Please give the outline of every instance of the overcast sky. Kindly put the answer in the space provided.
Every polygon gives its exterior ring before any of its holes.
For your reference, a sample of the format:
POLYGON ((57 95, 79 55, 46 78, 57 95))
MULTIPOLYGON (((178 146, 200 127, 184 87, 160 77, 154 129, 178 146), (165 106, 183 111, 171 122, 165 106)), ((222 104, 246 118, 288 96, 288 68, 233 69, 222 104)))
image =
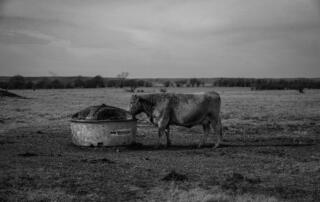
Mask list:
POLYGON ((0 75, 7 76, 18 74, 26 76, 44 76, 55 75, 64 76, 79 75, 88 76, 101 75, 107 77, 114 76, 121 72, 126 71, 130 73, 130 77, 320 77, 320 3, 316 0, 159 0, 23 0, 0 0, 0 75))

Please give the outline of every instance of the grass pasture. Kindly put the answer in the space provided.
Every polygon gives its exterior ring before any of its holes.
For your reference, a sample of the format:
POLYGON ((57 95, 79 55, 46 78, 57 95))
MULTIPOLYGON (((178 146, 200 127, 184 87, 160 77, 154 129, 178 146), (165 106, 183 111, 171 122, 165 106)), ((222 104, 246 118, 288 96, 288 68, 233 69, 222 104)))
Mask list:
MULTIPOLYGON (((154 146, 157 142, 157 129, 145 122, 139 123, 137 141, 144 145, 136 148, 119 147, 115 148, 90 147, 86 148, 74 146, 71 142, 69 124, 70 115, 88 106, 102 103, 127 108, 131 94, 121 89, 97 89, 31 90, 12 91, 31 99, 8 98, 0 98, 0 201, 116 201, 320 201, 320 90, 306 90, 304 95, 292 90, 274 91, 251 91, 247 88, 214 88, 222 97, 222 120, 224 131, 224 142, 221 148, 211 149, 215 139, 211 134, 206 147, 199 149, 195 147, 200 139, 202 132, 201 127, 186 128, 180 127, 172 127, 171 137, 173 146, 167 149, 163 148, 155 149, 154 146), (182 176, 168 180, 168 174, 174 172, 182 176)), ((213 88, 168 88, 169 92, 188 92, 209 91, 213 88)), ((159 92, 158 88, 146 88, 144 92, 159 92)))

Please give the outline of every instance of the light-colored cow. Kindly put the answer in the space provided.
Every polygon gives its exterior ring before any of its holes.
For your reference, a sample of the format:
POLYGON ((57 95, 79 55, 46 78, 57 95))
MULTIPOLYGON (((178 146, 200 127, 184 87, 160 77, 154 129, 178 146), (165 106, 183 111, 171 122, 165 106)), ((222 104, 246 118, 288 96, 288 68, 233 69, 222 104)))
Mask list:
POLYGON ((163 134, 166 134, 167 140, 167 146, 172 145, 169 137, 170 130, 169 125, 175 125, 189 127, 197 125, 203 125, 204 135, 198 146, 200 147, 205 144, 208 135, 210 131, 211 125, 217 134, 217 140, 215 147, 219 146, 222 140, 222 128, 220 114, 221 99, 218 93, 214 92, 206 92, 208 93, 186 94, 163 93, 153 94, 132 95, 130 103, 130 110, 133 116, 143 112, 147 115, 152 123, 158 127, 159 139, 159 147, 160 145, 160 139, 163 134))

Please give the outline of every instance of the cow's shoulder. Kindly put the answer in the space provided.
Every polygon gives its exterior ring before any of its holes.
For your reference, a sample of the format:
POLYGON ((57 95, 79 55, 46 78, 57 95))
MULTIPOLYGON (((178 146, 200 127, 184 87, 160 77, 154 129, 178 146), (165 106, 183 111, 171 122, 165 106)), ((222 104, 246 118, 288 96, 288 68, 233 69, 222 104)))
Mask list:
POLYGON ((173 96, 172 95, 168 93, 155 93, 153 94, 147 94, 139 95, 139 99, 148 103, 153 104, 151 105, 156 105, 161 104, 171 99, 169 98, 173 96))

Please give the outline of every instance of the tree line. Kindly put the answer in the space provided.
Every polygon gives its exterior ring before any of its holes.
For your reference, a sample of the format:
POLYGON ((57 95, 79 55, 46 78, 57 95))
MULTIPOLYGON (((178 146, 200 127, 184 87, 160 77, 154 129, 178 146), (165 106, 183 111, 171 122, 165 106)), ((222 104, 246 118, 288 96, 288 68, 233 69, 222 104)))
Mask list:
POLYGON ((301 91, 302 90, 306 88, 311 89, 320 89, 320 79, 308 79, 304 78, 292 79, 264 79, 244 78, 218 78, 213 82, 213 86, 234 87, 249 87, 253 90, 281 90, 292 89, 301 91))
POLYGON ((15 75, 17 76, 10 77, 8 81, 4 81, 0 82, 0 88, 5 89, 52 89, 75 88, 93 88, 116 87, 136 87, 134 88, 141 87, 151 87, 153 83, 143 80, 139 79, 115 78, 105 79, 99 75, 92 78, 87 78, 80 76, 73 79, 67 79, 69 80, 55 78, 53 79, 47 78, 43 78, 38 81, 33 81, 24 77, 20 75, 15 75))
POLYGON ((292 89, 301 91, 306 88, 309 89, 320 89, 320 79, 308 79, 304 78, 290 79, 273 79, 267 78, 263 79, 249 78, 215 78, 211 84, 205 83, 203 79, 192 78, 190 79, 185 79, 167 80, 163 82, 164 87, 201 87, 205 86, 228 87, 249 87, 253 90, 279 90, 292 89))
POLYGON ((205 82, 203 80, 195 78, 190 78, 192 79, 179 79, 175 81, 173 81, 167 80, 163 82, 163 86, 166 87, 203 87, 205 86, 205 82))
MULTIPOLYGON (((128 73, 122 73, 114 78, 104 78, 99 75, 90 78, 81 76, 75 77, 69 79, 44 77, 39 80, 27 78, 20 75, 17 75, 9 78, 8 81, 4 81, 0 82, 0 88, 5 89, 51 89, 74 88, 92 88, 115 87, 123 88, 124 87, 129 87, 133 92, 135 88, 144 87, 152 87, 155 83, 150 79, 128 79, 128 73)), ((205 79, 190 78, 192 79, 159 79, 160 82, 163 87, 202 87, 206 86, 221 87, 249 87, 253 90, 279 90, 292 89, 302 91, 305 89, 320 89, 320 79, 307 79, 303 78, 295 79, 272 79, 264 78, 266 79, 244 78, 217 78, 210 80, 207 79, 205 84, 205 79)))

